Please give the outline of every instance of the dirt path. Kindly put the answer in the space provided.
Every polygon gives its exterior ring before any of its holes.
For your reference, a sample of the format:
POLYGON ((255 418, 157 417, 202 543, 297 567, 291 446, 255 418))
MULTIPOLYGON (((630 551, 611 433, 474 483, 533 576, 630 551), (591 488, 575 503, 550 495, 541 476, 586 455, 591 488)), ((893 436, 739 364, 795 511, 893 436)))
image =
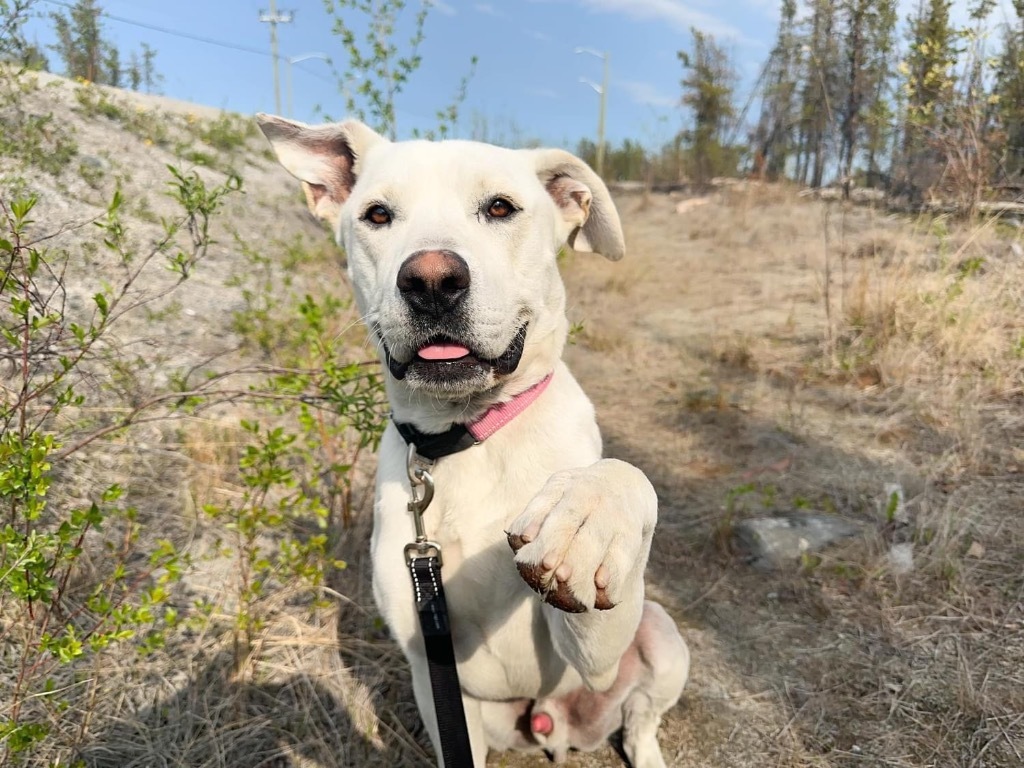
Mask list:
MULTIPOLYGON (((959 633, 966 610, 946 611, 968 587, 947 585, 936 594, 929 574, 900 582, 885 572, 885 483, 899 482, 921 510, 955 507, 931 493, 937 448, 952 439, 907 420, 891 395, 871 386, 820 382, 812 372, 821 352, 825 316, 821 293, 823 210, 816 205, 761 198, 740 194, 680 216, 667 198, 619 200, 631 252, 617 265, 576 257, 567 265, 571 317, 585 326, 567 358, 597 407, 608 454, 630 460, 649 473, 661 496, 661 518, 649 572, 650 594, 667 606, 681 626, 693 653, 692 682, 663 729, 661 740, 670 766, 861 765, 1012 765, 1024 747, 1019 694, 1007 693, 1019 676, 1010 670, 1022 660, 1020 624, 1004 626, 1003 637, 959 633), (864 523, 870 535, 789 573, 760 574, 732 553, 729 541, 732 517, 789 512, 799 507, 835 512, 864 523), (979 695, 994 668, 1002 668, 1000 683, 990 680, 993 697, 979 695), (1017 728, 1000 736, 991 723, 1000 718, 1017 728), (896 422, 912 433, 895 441, 889 433, 896 422), (972 762, 987 742, 985 762, 972 762)), ((995 519, 1012 519, 1024 494, 1019 472, 997 484, 963 480, 995 519)), ((848 223, 853 234, 880 225, 874 214, 859 212, 848 223)), ((578 757, 578 765, 621 765, 610 749, 605 755, 578 757)), ((1020 563, 1020 548, 1011 548, 1002 564, 1020 563)), ((994 611, 1015 611, 1012 600, 994 611)))
MULTIPOLYGON (((786 733, 791 714, 749 648, 778 613, 765 595, 778 588, 732 564, 714 542, 729 489, 750 482, 750 476, 792 460, 798 444, 792 435, 750 412, 758 384, 751 375, 750 344, 772 333, 812 334, 819 312, 812 273, 798 264, 764 264, 762 254, 722 237, 732 217, 744 215, 715 205, 679 217, 671 199, 655 198, 645 205, 637 197, 619 200, 630 250, 624 262, 611 264, 575 257, 567 270, 572 317, 585 325, 578 342, 568 353, 569 363, 596 404, 608 454, 636 462, 653 478, 661 498, 661 519, 650 569, 650 595, 666 605, 680 624, 693 654, 692 676, 684 699, 667 720, 662 737, 666 761, 675 766, 763 766, 803 751, 786 733)), ((621 765, 610 749, 605 756, 578 756, 578 765, 621 765)), ((740 237, 758 238, 748 230, 740 237)))

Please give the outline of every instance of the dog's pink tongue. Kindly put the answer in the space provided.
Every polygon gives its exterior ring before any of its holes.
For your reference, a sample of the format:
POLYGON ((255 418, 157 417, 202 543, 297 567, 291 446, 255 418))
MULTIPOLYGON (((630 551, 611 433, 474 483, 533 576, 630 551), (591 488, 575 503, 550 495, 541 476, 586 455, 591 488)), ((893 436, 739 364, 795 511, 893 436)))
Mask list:
POLYGON ((470 353, 466 347, 456 344, 431 344, 419 350, 418 354, 421 359, 428 360, 455 360, 466 356, 470 353))
POLYGON ((537 713, 531 717, 531 729, 533 733, 546 736, 552 733, 554 724, 550 715, 546 713, 537 713))

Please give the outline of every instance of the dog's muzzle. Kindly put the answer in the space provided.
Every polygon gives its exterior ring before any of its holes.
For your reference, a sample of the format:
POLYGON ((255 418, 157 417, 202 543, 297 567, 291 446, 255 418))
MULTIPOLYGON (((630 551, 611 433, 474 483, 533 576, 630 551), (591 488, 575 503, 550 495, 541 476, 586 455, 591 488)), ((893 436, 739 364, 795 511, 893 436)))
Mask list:
POLYGON ((412 387, 447 393, 466 393, 493 386, 495 377, 515 372, 523 353, 527 329, 525 322, 517 329, 503 352, 496 356, 489 349, 486 354, 474 346, 472 327, 467 316, 466 299, 470 291, 471 277, 467 262, 458 254, 449 250, 421 250, 408 257, 399 269, 395 284, 406 307, 411 339, 394 350, 383 344, 387 366, 393 377, 412 387))
POLYGON ((407 380, 409 384, 448 391, 455 389, 470 388, 475 384, 490 380, 491 374, 498 376, 506 375, 515 371, 522 357, 529 325, 524 323, 517 331, 504 351, 498 357, 488 358, 458 340, 442 336, 431 337, 418 345, 416 353, 408 360, 397 359, 386 345, 382 344, 389 372, 398 380, 407 380))

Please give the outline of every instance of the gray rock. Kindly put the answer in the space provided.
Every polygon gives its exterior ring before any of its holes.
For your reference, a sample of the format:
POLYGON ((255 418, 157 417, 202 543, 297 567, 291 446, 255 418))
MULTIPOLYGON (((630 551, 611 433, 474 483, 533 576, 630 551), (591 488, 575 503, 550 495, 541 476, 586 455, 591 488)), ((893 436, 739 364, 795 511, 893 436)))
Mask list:
POLYGON ((815 553, 840 540, 857 536, 864 532, 864 525, 835 515, 812 513, 791 513, 784 516, 744 520, 736 523, 733 529, 733 540, 738 549, 748 556, 748 562, 755 567, 767 570, 791 568, 798 563, 804 553, 815 553))

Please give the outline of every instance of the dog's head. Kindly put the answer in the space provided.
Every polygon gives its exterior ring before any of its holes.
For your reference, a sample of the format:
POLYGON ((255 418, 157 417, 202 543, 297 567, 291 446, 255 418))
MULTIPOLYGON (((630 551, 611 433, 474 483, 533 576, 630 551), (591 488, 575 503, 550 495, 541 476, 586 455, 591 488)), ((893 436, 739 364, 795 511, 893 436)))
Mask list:
POLYGON ((466 409, 494 403, 509 382, 539 380, 551 370, 561 353, 567 331, 564 291, 557 268, 556 257, 564 245, 619 260, 625 251, 619 218, 604 183, 585 163, 562 150, 510 150, 475 142, 387 141, 362 123, 351 121, 314 127, 262 114, 257 118, 283 166, 302 182, 311 212, 329 223, 346 252, 357 304, 390 372, 389 392, 394 404, 421 402, 426 397, 466 409))

